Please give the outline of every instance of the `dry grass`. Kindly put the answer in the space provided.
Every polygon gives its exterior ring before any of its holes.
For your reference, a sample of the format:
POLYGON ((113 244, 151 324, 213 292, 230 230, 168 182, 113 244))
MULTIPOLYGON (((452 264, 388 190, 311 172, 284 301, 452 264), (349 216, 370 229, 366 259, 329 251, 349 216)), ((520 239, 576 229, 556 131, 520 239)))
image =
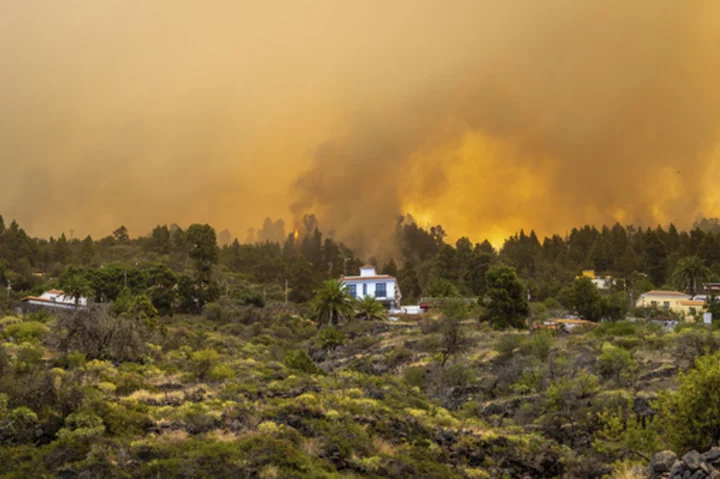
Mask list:
POLYGON ((277 479, 281 476, 280 475, 279 469, 275 466, 267 466, 259 473, 259 477, 262 479, 277 479))
POLYGON ((305 454, 311 457, 319 457, 322 452, 322 448, 323 444, 320 438, 310 437, 312 438, 305 438, 302 444, 302 448, 305 454))
POLYGON ((238 440, 239 436, 232 432, 224 430, 218 429, 214 429, 216 430, 211 431, 207 434, 207 438, 214 441, 219 442, 233 442, 238 440))
POLYGON ((624 463, 615 467, 611 476, 612 479, 643 479, 647 478, 644 467, 637 464, 624 463))
POLYGON ((188 432, 182 429, 176 430, 171 430, 163 432, 157 439, 160 442, 168 443, 173 444, 178 444, 186 440, 189 436, 188 432))
POLYGON ((394 456, 397 450, 397 447, 390 443, 379 437, 374 437, 372 443, 373 441, 373 447, 378 453, 383 454, 390 457, 394 456))

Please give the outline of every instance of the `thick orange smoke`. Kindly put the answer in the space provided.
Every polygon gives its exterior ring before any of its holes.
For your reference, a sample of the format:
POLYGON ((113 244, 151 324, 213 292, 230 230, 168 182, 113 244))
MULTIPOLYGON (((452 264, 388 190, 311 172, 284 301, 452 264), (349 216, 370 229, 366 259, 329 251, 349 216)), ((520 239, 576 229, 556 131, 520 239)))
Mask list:
POLYGON ((14 216, 34 234, 49 235, 74 228, 77 233, 105 234, 123 222, 137 235, 158 223, 206 221, 239 235, 268 216, 297 223, 303 214, 316 212, 321 226, 372 251, 383 250, 397 214, 410 211, 420 222, 442 223, 452 235, 498 238, 522 227, 557 233, 582 223, 637 222, 690 224, 699 215, 720 215, 720 196, 716 194, 720 66, 716 46, 720 31, 720 3, 707 1, 645 0, 576 1, 411 0, 355 2, 216 2, 212 6, 163 0, 144 2, 70 0, 66 2, 6 2, 0 6, 0 161, 4 181, 0 193, 0 214, 14 216))

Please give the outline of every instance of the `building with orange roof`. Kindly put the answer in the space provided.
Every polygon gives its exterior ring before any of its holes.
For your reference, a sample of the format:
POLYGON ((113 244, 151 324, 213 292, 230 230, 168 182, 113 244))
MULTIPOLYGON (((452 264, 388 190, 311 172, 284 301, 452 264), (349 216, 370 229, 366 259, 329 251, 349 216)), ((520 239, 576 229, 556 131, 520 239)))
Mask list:
POLYGON ((674 312, 686 318, 690 318, 694 315, 703 311, 706 305, 705 300, 694 299, 689 295, 681 292, 675 291, 652 290, 642 294, 638 299, 636 303, 636 307, 656 307, 674 312))
POLYGON ((44 308, 57 310, 62 309, 67 310, 86 307, 88 302, 88 298, 80 297, 77 302, 73 297, 66 295, 64 291, 57 289, 52 289, 39 296, 27 296, 22 299, 23 305, 23 309, 30 310, 44 308))

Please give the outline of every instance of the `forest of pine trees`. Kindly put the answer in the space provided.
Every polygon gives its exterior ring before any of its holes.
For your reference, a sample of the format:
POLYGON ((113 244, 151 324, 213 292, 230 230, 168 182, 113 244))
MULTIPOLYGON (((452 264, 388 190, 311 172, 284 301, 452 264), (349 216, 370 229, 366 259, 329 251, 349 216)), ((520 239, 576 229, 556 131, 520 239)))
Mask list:
MULTIPOLYGON (((710 281, 720 281, 720 224, 717 219, 703 220, 687 231, 679 231, 675 226, 650 228, 618 225, 598 228, 589 225, 572 229, 568 234, 539 238, 534 231, 521 231, 506 239, 499 251, 488 241, 462 237, 452 244, 442 226, 423 228, 407 217, 399 217, 394 230, 386 235, 394 238, 394 254, 378 262, 372 257, 362 258, 347 246, 322 233, 314 218, 307 219, 298 239, 291 233, 282 241, 241 243, 237 240, 222 247, 217 246, 214 232, 205 240, 217 255, 212 255, 212 275, 208 268, 203 279, 192 255, 194 248, 187 231, 177 226, 158 226, 147 236, 133 237, 123 225, 103 239, 68 239, 65 234, 47 239, 30 238, 15 220, 7 226, 0 216, 0 280, 4 286, 8 281, 14 296, 40 292, 70 274, 81 272, 91 279, 97 300, 114 300, 125 281, 134 292, 148 290, 155 295, 158 309, 166 310, 169 299, 157 291, 177 290, 193 294, 201 278, 210 300, 240 284, 264 285, 261 292, 281 297, 287 280, 291 301, 301 303, 310 300, 313 291, 324 279, 356 273, 365 260, 375 264, 381 272, 398 277, 405 302, 412 303, 424 295, 442 294, 481 298, 486 292, 486 273, 493 264, 502 263, 514 268, 535 302, 562 297, 562 291, 585 269, 593 269, 599 274, 610 274, 639 292, 669 286, 676 263, 686 256, 697 256, 710 271, 710 281)), ((197 304, 197 298, 184 304, 197 304)))

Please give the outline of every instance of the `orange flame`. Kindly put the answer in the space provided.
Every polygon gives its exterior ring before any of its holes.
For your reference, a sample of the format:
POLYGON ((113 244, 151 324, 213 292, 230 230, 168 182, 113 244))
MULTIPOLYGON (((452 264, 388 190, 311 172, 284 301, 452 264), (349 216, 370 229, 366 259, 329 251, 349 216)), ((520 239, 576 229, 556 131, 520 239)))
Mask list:
POLYGON ((297 242, 299 238, 299 233, 297 228, 294 229, 293 237, 295 242, 297 242))

